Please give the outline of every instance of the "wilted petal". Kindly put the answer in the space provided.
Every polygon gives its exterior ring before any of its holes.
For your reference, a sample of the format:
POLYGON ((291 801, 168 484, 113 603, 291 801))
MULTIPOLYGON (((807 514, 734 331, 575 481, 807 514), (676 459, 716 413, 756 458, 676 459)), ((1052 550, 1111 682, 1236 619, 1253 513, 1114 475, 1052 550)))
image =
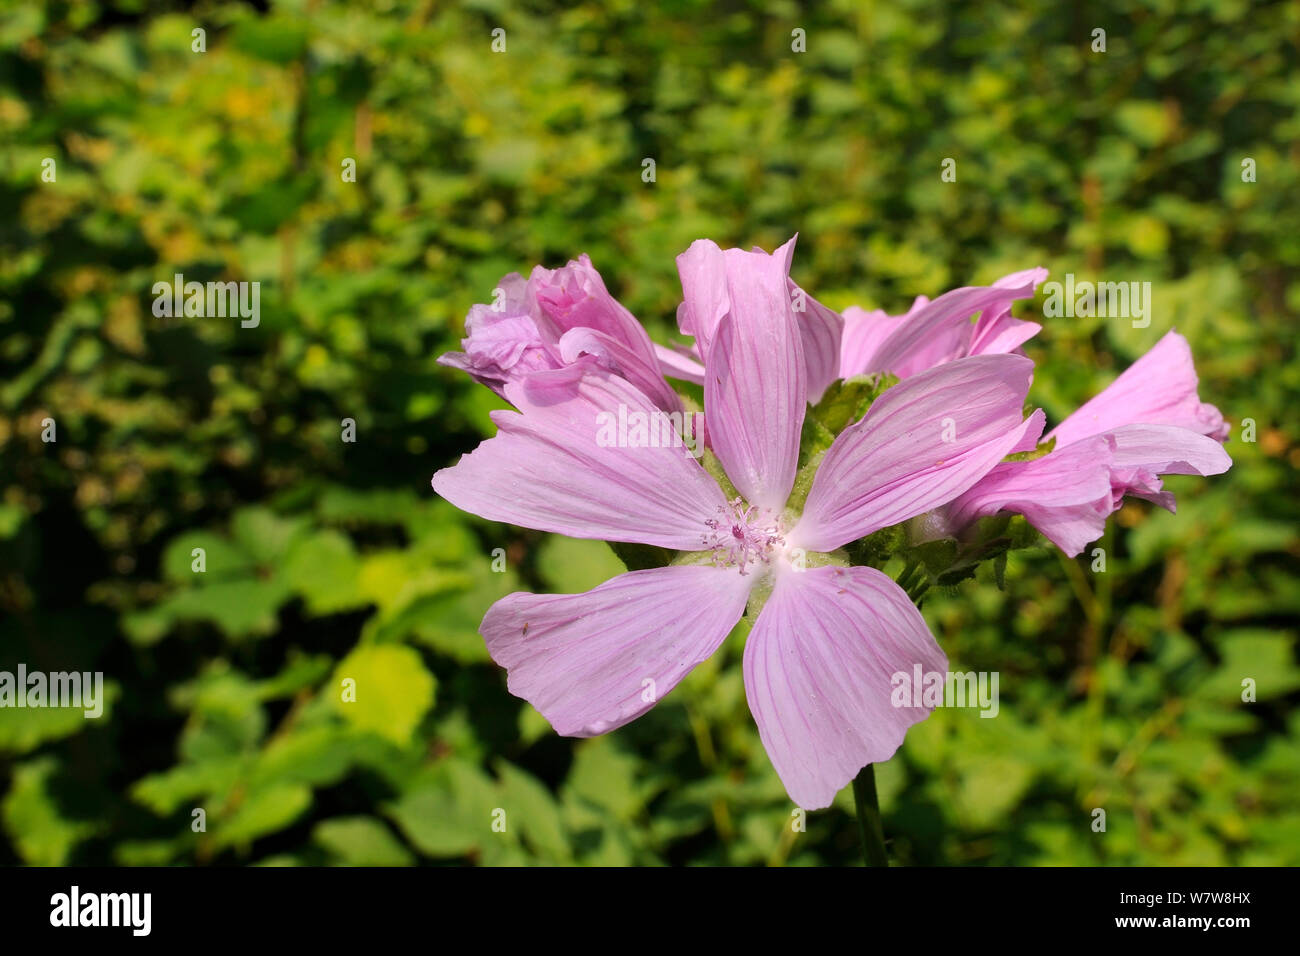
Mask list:
POLYGON ((631 350, 649 356, 653 351, 651 341, 640 322, 609 293, 601 277, 584 253, 561 268, 552 270, 538 266, 534 268, 529 280, 529 290, 535 298, 540 328, 551 330, 550 338, 557 340, 567 331, 578 328, 593 329, 623 343, 631 350))
POLYGON ((446 353, 438 359, 440 364, 461 369, 483 384, 502 395, 505 382, 519 379, 533 372, 557 368, 560 364, 558 357, 542 338, 529 307, 527 284, 521 276, 513 273, 502 278, 497 288, 500 294, 492 305, 478 304, 471 307, 466 318, 466 336, 462 341, 463 352, 446 353))
POLYGON ((1033 365, 1028 358, 1012 355, 990 355, 960 359, 919 374, 882 393, 861 421, 848 427, 837 438, 817 470, 803 515, 789 538, 797 546, 816 551, 830 551, 870 533, 946 504, 976 483, 1014 448, 1025 446, 1026 434, 1042 427, 1040 416, 1022 420, 1022 410, 1033 365))
POLYGON ((1231 459, 1217 439, 1177 426, 1137 424, 1116 428, 1104 436, 1111 445, 1110 472, 1113 506, 1118 509, 1125 495, 1144 498, 1172 512, 1176 511, 1176 501, 1172 493, 1165 491, 1159 476, 1170 474, 1183 474, 1207 476, 1223 473, 1231 467, 1231 459))
POLYGON ((720 488, 684 447, 618 447, 619 415, 644 415, 649 423, 669 420, 641 392, 622 379, 588 363, 506 385, 506 398, 522 412, 496 411, 491 414, 500 431, 450 468, 439 471, 432 480, 435 491, 463 510, 494 520, 577 537, 652 544, 674 549, 698 550, 706 522, 727 504, 720 488))
POLYGON ((681 409, 680 400, 661 373, 659 358, 652 353, 648 363, 645 356, 607 333, 584 327, 578 327, 565 332, 558 342, 559 354, 564 364, 573 364, 583 356, 591 356, 603 367, 626 379, 645 394, 658 407, 666 411, 677 411, 681 409))
POLYGON ((1116 467, 1146 467, 1160 474, 1187 474, 1207 476, 1223 473, 1230 468, 1232 462, 1225 450, 1214 438, 1183 427, 1147 424, 1135 424, 1116 428, 1108 433, 1113 440, 1112 464, 1116 467))
POLYGON ((602 279, 585 253, 558 270, 535 267, 527 283, 533 311, 544 339, 554 343, 560 357, 567 365, 583 354, 593 355, 604 366, 628 379, 663 409, 672 411, 680 407, 677 397, 664 379, 654 346, 641 323, 609 293, 602 279))
POLYGON ((901 588, 881 572, 865 567, 822 567, 779 575, 772 592, 746 642, 743 665, 747 699, 767 753, 793 802, 805 809, 824 809, 866 764, 887 760, 895 753, 909 727, 929 715, 927 707, 893 706, 893 675, 902 672, 911 680, 916 664, 926 673, 947 673, 947 661, 918 612, 901 588))
POLYGON ((1189 346, 1185 338, 1171 330, 1159 342, 1127 369, 1109 386, 1063 421, 1048 437, 1056 437, 1059 446, 1131 424, 1148 424, 1178 426, 1221 441, 1226 440, 1229 429, 1216 406, 1200 402, 1197 392, 1198 380, 1189 346))
POLYGON ((493 660, 507 669, 509 692, 530 702, 561 735, 586 737, 604 733, 638 718, 675 687, 690 670, 713 653, 743 614, 751 582, 735 570, 701 566, 671 566, 622 574, 586 593, 569 595, 511 594, 490 607, 480 627, 493 660))

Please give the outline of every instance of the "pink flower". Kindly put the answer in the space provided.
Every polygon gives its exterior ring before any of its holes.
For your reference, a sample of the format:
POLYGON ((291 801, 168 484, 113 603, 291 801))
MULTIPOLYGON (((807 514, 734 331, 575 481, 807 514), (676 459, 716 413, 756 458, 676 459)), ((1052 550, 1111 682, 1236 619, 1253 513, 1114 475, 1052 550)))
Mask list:
POLYGON ((1173 330, 1104 390, 1063 421, 1047 438, 1056 438, 1055 450, 1037 460, 1001 463, 971 489, 944 509, 938 528, 960 528, 977 518, 1003 511, 1019 513, 1071 557, 1104 533, 1105 522, 1127 495, 1145 498, 1172 512, 1177 508, 1173 495, 1163 490, 1160 474, 1215 475, 1228 470, 1232 461, 1220 445, 1227 438, 1228 428, 1217 408, 1198 400, 1197 379, 1188 342, 1173 330))
POLYGON ((1217 407, 1199 400, 1198 380, 1189 344, 1183 336, 1172 330, 1124 372, 1108 387, 1069 416, 1046 437, 1057 437, 1058 447, 1116 427, 1136 423, 1160 424, 1187 429, 1220 442, 1227 440, 1229 429, 1217 407))
POLYGON ((1016 355, 970 357, 918 374, 884 393, 824 454, 801 514, 789 507, 808 392, 804 332, 791 305, 787 246, 772 255, 734 250, 721 254, 693 245, 707 265, 684 276, 684 323, 703 345, 705 408, 713 448, 738 496, 732 499, 699 463, 676 448, 607 448, 597 441, 596 419, 620 405, 649 413, 654 403, 632 383, 590 363, 505 383, 505 395, 519 411, 493 412, 499 433, 432 479, 435 490, 456 506, 486 518, 577 537, 655 545, 685 553, 669 566, 624 573, 587 593, 566 595, 511 594, 490 608, 480 626, 493 659, 507 669, 509 690, 533 704, 561 735, 590 736, 613 730, 643 714, 718 648, 749 607, 757 616, 742 656, 747 699, 768 755, 792 799, 806 809, 822 808, 868 763, 888 759, 928 708, 891 706, 891 675, 903 670, 947 671, 947 660, 904 591, 877 569, 845 566, 829 553, 870 533, 937 507, 964 492, 1042 423, 1021 418, 1032 363, 1016 355))
POLYGON ((493 305, 473 305, 467 316, 463 351, 440 356, 439 363, 463 370, 504 397, 506 383, 565 368, 585 357, 638 386, 661 410, 680 410, 680 401, 661 375, 655 348, 640 322, 610 294, 587 256, 583 255, 557 271, 536 267, 527 281, 514 272, 501 280, 498 287, 503 293, 493 305))
POLYGON ((955 359, 974 355, 1012 353, 1042 328, 1039 324, 1011 318, 1010 311, 1013 301, 1033 296, 1035 287, 1047 277, 1046 269, 1034 268, 1005 276, 988 287, 965 287, 952 290, 932 301, 923 296, 917 298, 907 313, 892 317, 880 310, 869 312, 855 306, 845 310, 839 374, 843 378, 875 372, 890 372, 901 379, 955 359), (980 318, 972 324, 970 317, 979 311, 980 318))
MULTIPOLYGON (((677 316, 680 332, 695 337, 694 349, 685 351, 656 346, 664 374, 703 385, 704 367, 697 359, 706 357, 714 339, 718 323, 731 307, 729 287, 724 280, 728 262, 745 262, 748 256, 766 253, 756 246, 750 254, 736 248, 724 250, 711 240, 701 239, 696 241, 676 259, 684 294, 677 316)), ((811 297, 789 278, 797 234, 776 250, 773 256, 782 265, 787 293, 791 302, 805 363, 804 375, 808 403, 818 402, 828 386, 839 377, 839 359, 844 318, 811 297)))

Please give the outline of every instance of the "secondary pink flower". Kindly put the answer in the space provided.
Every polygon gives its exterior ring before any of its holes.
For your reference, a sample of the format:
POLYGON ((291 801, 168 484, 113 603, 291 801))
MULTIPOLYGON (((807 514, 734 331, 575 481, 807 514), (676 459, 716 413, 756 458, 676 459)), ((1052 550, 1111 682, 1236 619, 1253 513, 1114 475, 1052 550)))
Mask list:
POLYGON ((1057 437, 1058 447, 1115 427, 1139 422, 1181 427, 1222 442, 1228 437, 1229 428, 1219 410, 1213 405, 1201 402, 1198 395, 1198 378, 1189 344, 1183 336, 1172 330, 1103 391, 1080 407, 1046 437, 1057 437))
POLYGON ((1002 511, 1019 513, 1071 557, 1102 535, 1106 521, 1128 495, 1145 498, 1172 512, 1177 508, 1173 494, 1162 490, 1161 474, 1214 475, 1228 470, 1232 461, 1220 445, 1229 431, 1218 408, 1200 401, 1190 348, 1183 336, 1171 331, 1102 392, 1078 409, 1047 436, 1058 441, 1053 451, 1037 460, 1001 463, 966 493, 946 507, 933 529, 952 531, 976 519, 1002 511))
MULTIPOLYGON (((657 346, 664 374, 703 385, 704 366, 694 359, 706 357, 714 340, 718 323, 731 307, 728 272, 744 271, 750 256, 767 254, 756 246, 750 254, 736 248, 724 250, 711 240, 702 239, 696 241, 676 259, 684 294, 677 315, 680 332, 695 337, 694 349, 685 353, 657 346)), ((844 324, 843 317, 811 297, 789 278, 797 234, 776 250, 773 256, 782 266, 805 362, 804 378, 809 402, 815 404, 839 374, 841 340, 844 324)))
POLYGON ((794 802, 808 809, 824 808, 865 764, 888 759, 927 708, 891 706, 891 676, 898 671, 946 671, 947 660, 904 591, 877 569, 840 566, 818 555, 938 506, 966 490, 1041 424, 1021 417, 1032 364, 1021 356, 995 355, 966 358, 923 373, 887 391, 827 449, 801 515, 788 510, 808 392, 803 340, 788 288, 788 254, 730 251, 684 282, 687 323, 703 339, 705 410, 714 451, 740 497, 732 500, 697 461, 675 448, 606 448, 597 441, 597 416, 621 405, 648 412, 653 403, 632 384, 587 361, 558 374, 506 382, 505 395, 519 411, 492 412, 499 434, 433 477, 434 490, 459 507, 483 517, 577 537, 644 543, 686 552, 671 566, 624 573, 587 593, 570 595, 511 594, 489 609, 481 626, 491 657, 507 669, 509 690, 533 704, 561 735, 588 736, 612 730, 643 714, 718 648, 753 598, 765 601, 744 647, 743 668, 748 703, 771 761, 794 802))
POLYGON ((497 285, 503 295, 492 305, 473 305, 467 316, 463 351, 440 356, 439 363, 463 370, 504 397, 504 384, 535 374, 560 370, 585 357, 636 384, 661 410, 680 410, 680 402, 660 371, 655 347, 640 322, 610 294, 586 254, 555 271, 536 266, 528 280, 512 272, 497 285))
POLYGON ((932 301, 923 296, 917 298, 907 313, 892 317, 880 310, 869 312, 855 306, 845 310, 839 376, 845 378, 873 372, 890 372, 901 379, 948 361, 974 355, 1012 353, 1042 328, 1039 324, 1011 318, 1010 311, 1013 301, 1033 296, 1035 287, 1047 277, 1046 269, 1036 268, 1006 275, 988 287, 965 287, 952 290, 932 301), (980 318, 973 323, 969 320, 978 311, 980 318))

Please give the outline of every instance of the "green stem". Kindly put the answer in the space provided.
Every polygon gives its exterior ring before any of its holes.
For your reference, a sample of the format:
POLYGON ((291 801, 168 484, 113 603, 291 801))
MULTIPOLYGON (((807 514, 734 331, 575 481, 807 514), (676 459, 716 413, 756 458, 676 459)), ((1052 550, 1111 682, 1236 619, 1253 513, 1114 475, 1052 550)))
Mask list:
POLYGON ((886 867, 889 865, 885 847, 883 829, 878 803, 873 764, 867 764, 854 779, 852 784, 864 858, 866 865, 886 867))
MULTIPOLYGON (((883 824, 879 808, 873 764, 866 764, 854 779, 852 785, 864 859, 867 866, 889 866, 885 847, 883 824)), ((896 581, 918 606, 928 588, 928 577, 918 561, 910 561, 896 581)))
POLYGON ((917 575, 920 568, 919 562, 911 561, 906 566, 896 581, 900 587, 909 592, 916 584, 918 579, 917 575))

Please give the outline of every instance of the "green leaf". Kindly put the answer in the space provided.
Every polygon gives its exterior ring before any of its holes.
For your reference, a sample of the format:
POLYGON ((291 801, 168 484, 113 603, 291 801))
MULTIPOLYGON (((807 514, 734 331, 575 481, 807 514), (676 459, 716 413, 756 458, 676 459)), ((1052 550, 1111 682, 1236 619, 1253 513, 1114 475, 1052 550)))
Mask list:
POLYGON ((217 825, 212 840, 217 848, 234 847, 245 848, 258 838, 276 832, 288 826, 308 809, 312 802, 312 793, 308 787, 294 784, 279 784, 251 792, 228 819, 217 825))
POLYGON ((1048 440, 1039 442, 1034 450, 1029 451, 1014 453, 1008 455, 1004 457, 1003 462, 1018 461, 1031 461, 1042 457, 1053 451, 1056 445, 1056 437, 1054 436, 1048 440))
POLYGON ((333 785, 343 779, 349 771, 363 743, 350 737, 345 729, 329 725, 303 727, 276 738, 262 751, 250 776, 250 784, 254 786, 288 783, 299 783, 317 787, 333 785))
MULTIPOLYGON (((278 579, 263 580, 250 578, 215 582, 178 592, 158 605, 155 612, 170 622, 187 620, 208 621, 233 638, 268 635, 275 630, 277 610, 292 594, 286 583, 278 579)), ((155 634, 156 622, 153 628, 143 624, 142 635, 155 634)))
MULTIPOLYGON (((818 404, 810 409, 805 420, 813 419, 832 439, 840 434, 847 426, 860 420, 866 413, 874 401, 889 388, 898 383, 898 378, 888 373, 872 373, 834 382, 827 390, 818 404)), ((818 450, 824 451, 830 444, 826 444, 818 450)))
POLYGON ((104 725, 110 720, 114 701, 119 697, 120 689, 117 684, 109 682, 102 686, 103 712, 98 718, 86 718, 85 708, 68 707, 6 708, 0 717, 0 754, 10 753, 23 754, 46 742, 63 738, 104 725))
POLYGON ((254 557, 225 538, 206 532, 193 532, 179 535, 168 544, 162 559, 163 573, 167 580, 182 585, 202 585, 228 578, 243 578, 252 574, 257 566, 254 557), (203 549, 203 572, 193 570, 196 557, 192 552, 197 548, 203 549))
POLYGON ((339 817, 319 822, 313 831, 312 839, 329 853, 339 864, 351 866, 410 866, 414 861, 413 856, 381 821, 372 817, 358 816, 354 817, 339 817))
POLYGON ((477 575, 473 584, 461 589, 419 598, 395 613, 377 618, 368 623, 363 638, 383 641, 412 639, 460 663, 469 664, 486 662, 490 660, 479 626, 487 609, 498 600, 521 588, 517 577, 511 572, 496 573, 484 570, 477 575))
POLYGON ((424 854, 435 857, 451 857, 467 855, 480 847, 489 839, 501 839, 503 835, 492 832, 493 811, 501 807, 499 793, 491 781, 477 768, 463 760, 449 759, 438 763, 386 810, 410 841, 424 854))
POLYGON ((548 587, 553 591, 563 593, 580 593, 590 590, 624 572, 624 565, 607 544, 601 541, 582 540, 551 535, 543 544, 538 557, 538 568, 548 587))
POLYGON ((569 793, 609 811, 618 819, 629 820, 642 808, 643 800, 636 781, 637 761, 618 750, 608 738, 599 737, 583 741, 575 749, 575 760, 566 784, 569 793))
POLYGON ((339 532, 326 530, 317 532, 297 540, 290 546, 282 567, 282 578, 287 585, 303 595, 309 613, 327 615, 364 605, 367 601, 358 588, 360 565, 350 539, 339 532))
POLYGON ((569 839, 562 821, 558 805, 548 789, 532 776, 511 763, 502 760, 496 762, 495 769, 501 781, 502 806, 507 812, 508 825, 518 826, 526 839, 537 851, 555 862, 567 862, 570 858, 569 839))
POLYGON ((416 651, 400 645, 375 644, 359 646, 340 663, 324 692, 336 710, 355 728, 375 733, 400 746, 408 745, 415 729, 434 703, 435 680, 416 651), (344 700, 344 680, 353 682, 350 688, 355 691, 355 700, 344 700))
POLYGON ((281 517, 268 508, 257 506, 245 508, 236 513, 232 522, 232 530, 235 540, 261 564, 274 565, 281 561, 296 537, 302 533, 306 526, 306 519, 299 517, 281 517))
POLYGON ((142 778, 131 787, 131 797, 160 816, 168 816, 187 803, 199 804, 193 801, 212 795, 222 795, 228 792, 239 778, 248 763, 248 758, 242 755, 181 764, 165 771, 142 778))
POLYGON ((49 791, 49 783, 59 767, 54 757, 46 757, 16 766, 13 775, 13 784, 3 803, 3 817, 6 827, 23 861, 35 866, 63 866, 78 843, 95 833, 99 828, 94 823, 67 820, 61 813, 49 791))

